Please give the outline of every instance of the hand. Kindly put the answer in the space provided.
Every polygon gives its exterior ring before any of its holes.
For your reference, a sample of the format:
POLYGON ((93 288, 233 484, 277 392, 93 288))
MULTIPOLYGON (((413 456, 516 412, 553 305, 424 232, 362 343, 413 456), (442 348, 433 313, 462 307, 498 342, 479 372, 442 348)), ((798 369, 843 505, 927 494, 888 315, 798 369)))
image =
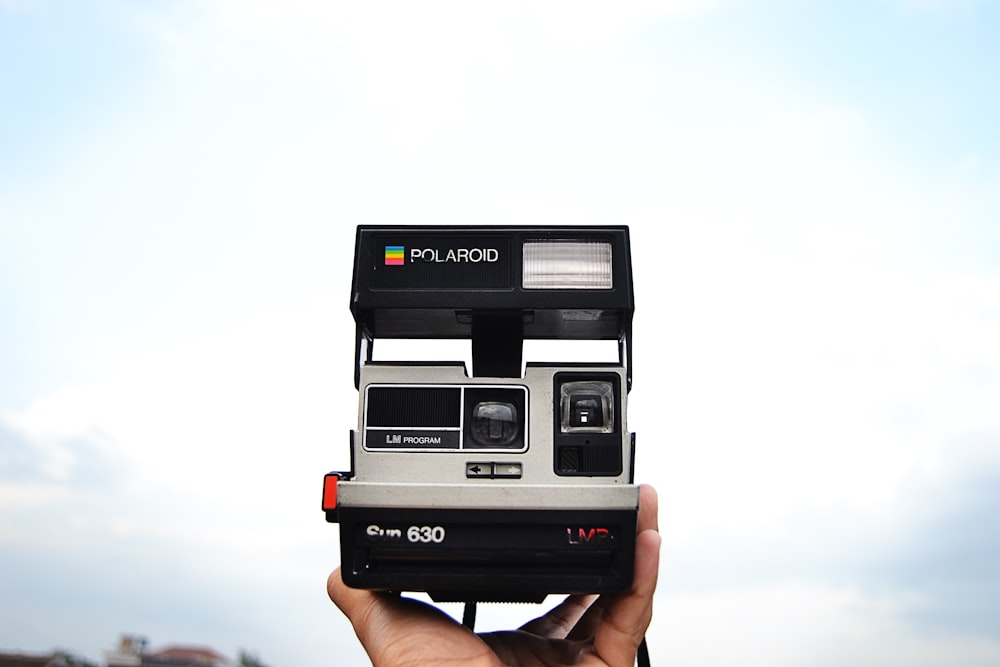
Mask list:
POLYGON ((660 540, 657 523, 657 496, 653 487, 642 485, 640 491, 633 588, 626 593, 597 596, 571 596, 544 615, 515 630, 477 635, 434 607, 419 601, 389 594, 349 588, 343 584, 339 567, 328 578, 328 595, 349 619, 375 667, 437 667, 467 665, 487 667, 553 667, 563 665, 586 665, 596 667, 632 667, 640 644, 651 620, 653 595, 657 581, 660 540))

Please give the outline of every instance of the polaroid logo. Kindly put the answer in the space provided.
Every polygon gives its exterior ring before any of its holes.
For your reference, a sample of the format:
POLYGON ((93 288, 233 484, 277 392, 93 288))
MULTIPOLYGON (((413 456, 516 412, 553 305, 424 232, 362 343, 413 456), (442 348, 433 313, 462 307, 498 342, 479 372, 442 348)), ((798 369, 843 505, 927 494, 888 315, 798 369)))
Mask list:
POLYGON ((494 248, 459 248, 444 250, 429 248, 410 248, 409 255, 411 262, 419 261, 429 263, 493 263, 499 261, 499 250, 494 248))
POLYGON ((403 265, 405 260, 405 250, 403 246, 385 246, 385 257, 384 261, 386 266, 399 265, 403 265))

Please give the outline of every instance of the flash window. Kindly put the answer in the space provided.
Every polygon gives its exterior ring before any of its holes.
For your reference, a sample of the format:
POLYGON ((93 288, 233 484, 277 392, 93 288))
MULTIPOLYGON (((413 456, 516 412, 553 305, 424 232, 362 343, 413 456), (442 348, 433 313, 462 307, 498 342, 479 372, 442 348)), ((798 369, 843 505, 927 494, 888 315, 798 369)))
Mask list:
POLYGON ((526 241, 523 246, 523 289, 563 290, 568 289, 595 290, 609 290, 613 288, 612 247, 610 242, 591 239, 583 240, 548 240, 526 241))

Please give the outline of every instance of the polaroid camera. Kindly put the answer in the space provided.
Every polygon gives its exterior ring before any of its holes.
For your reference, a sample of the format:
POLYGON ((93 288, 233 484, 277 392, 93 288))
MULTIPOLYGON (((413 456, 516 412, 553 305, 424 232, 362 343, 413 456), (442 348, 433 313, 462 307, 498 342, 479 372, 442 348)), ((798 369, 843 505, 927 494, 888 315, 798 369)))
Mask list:
POLYGON ((350 307, 357 325, 355 385, 359 392, 358 428, 351 431, 351 470, 326 474, 322 506, 328 522, 340 523, 342 577, 348 586, 377 590, 426 592, 436 601, 534 601, 555 593, 601 593, 627 591, 632 584, 639 488, 633 482, 635 438, 626 425, 626 401, 631 379, 631 327, 634 308, 628 227, 358 226, 350 307), (376 339, 471 339, 472 369, 463 362, 374 362, 373 347, 376 339), (522 363, 522 346, 525 339, 618 341, 618 363, 522 363))

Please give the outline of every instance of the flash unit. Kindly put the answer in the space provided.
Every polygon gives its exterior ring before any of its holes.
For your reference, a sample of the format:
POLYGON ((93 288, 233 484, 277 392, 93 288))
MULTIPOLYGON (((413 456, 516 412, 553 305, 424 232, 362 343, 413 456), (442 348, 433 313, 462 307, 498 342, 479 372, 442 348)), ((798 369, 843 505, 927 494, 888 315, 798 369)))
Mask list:
POLYGON ((529 289, 612 289, 612 247, 610 242, 595 240, 578 241, 560 240, 526 241, 523 246, 523 288, 529 289))

